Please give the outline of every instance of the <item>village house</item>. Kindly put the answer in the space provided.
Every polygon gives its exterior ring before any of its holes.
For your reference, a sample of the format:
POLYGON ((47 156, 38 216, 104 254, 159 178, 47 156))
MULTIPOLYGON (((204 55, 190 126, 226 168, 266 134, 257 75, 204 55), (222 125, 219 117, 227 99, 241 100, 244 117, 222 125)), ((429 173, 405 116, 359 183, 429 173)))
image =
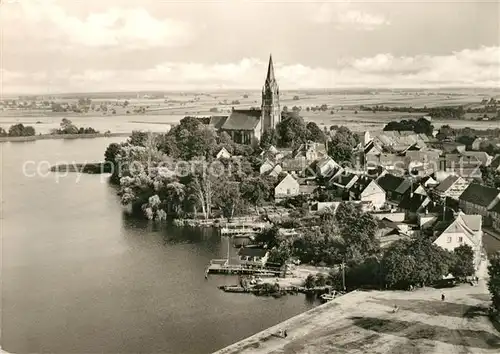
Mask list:
POLYGON ((454 175, 450 175, 445 179, 436 187, 435 187, 433 191, 435 196, 439 198, 443 199, 447 197, 455 200, 459 200, 460 195, 466 190, 470 183, 461 177, 454 175))
POLYGON ((419 182, 420 184, 426 188, 431 189, 436 187, 440 183, 432 176, 425 176, 427 177, 423 177, 419 182))
POLYGON ((427 195, 420 193, 409 193, 404 196, 398 206, 399 209, 404 210, 405 214, 405 220, 412 222, 416 222, 418 219, 418 214, 426 211, 427 206, 431 203, 431 199, 427 195))
POLYGON ((412 182, 408 179, 387 173, 383 175, 376 179, 377 184, 386 192, 386 197, 387 201, 398 203, 406 193, 409 193, 412 187, 412 182))
POLYGON ((348 172, 344 173, 342 173, 332 178, 329 182, 329 184, 343 191, 346 191, 350 189, 356 182, 359 178, 359 176, 355 174, 348 172))
POLYGON ((489 227, 492 223, 490 212, 500 201, 500 190, 492 187, 488 187, 477 183, 471 183, 459 198, 459 206, 462 211, 467 214, 477 214, 483 216, 483 224, 489 227))
POLYGON ((349 196, 349 200, 358 200, 365 203, 369 202, 374 210, 379 210, 383 208, 386 202, 386 192, 380 187, 376 181, 365 176, 360 177, 348 191, 349 196))
POLYGON ((451 223, 441 232, 437 231, 435 236, 436 238, 434 244, 448 251, 452 251, 459 246, 465 244, 470 246, 474 252, 474 265, 477 270, 481 260, 482 242, 482 219, 481 215, 472 215, 459 212, 451 223))
POLYGON ((342 170, 341 166, 336 163, 330 156, 326 156, 316 162, 316 172, 319 178, 320 177, 325 178, 329 177, 331 178, 335 176, 338 172, 342 170))
POLYGON ((455 153, 453 154, 445 154, 440 157, 439 166, 439 171, 443 171, 452 174, 460 176, 465 179, 471 180, 475 178, 480 178, 481 174, 480 167, 484 165, 477 157, 471 156, 465 156, 460 153, 455 153))
POLYGON ((309 162, 313 162, 314 161, 319 160, 327 156, 328 156, 326 151, 325 144, 311 141, 301 144, 294 152, 292 158, 297 159, 302 158, 309 162))
POLYGON ((253 247, 244 247, 239 250, 238 255, 240 264, 245 266, 256 267, 263 267, 266 265, 269 255, 268 249, 253 247))
POLYGON ((378 226, 376 234, 376 238, 379 240, 381 248, 386 248, 394 242, 398 240, 405 239, 410 239, 408 233, 409 229, 409 225, 401 222, 395 222, 391 220, 385 218, 378 221, 378 226))
POLYGON ((298 181, 290 174, 286 174, 286 176, 275 186, 274 192, 275 200, 279 201, 280 200, 296 196, 300 194, 300 186, 298 181))
POLYGON ((224 147, 222 147, 216 155, 216 159, 222 159, 222 158, 226 159, 231 158, 231 155, 228 150, 224 147))

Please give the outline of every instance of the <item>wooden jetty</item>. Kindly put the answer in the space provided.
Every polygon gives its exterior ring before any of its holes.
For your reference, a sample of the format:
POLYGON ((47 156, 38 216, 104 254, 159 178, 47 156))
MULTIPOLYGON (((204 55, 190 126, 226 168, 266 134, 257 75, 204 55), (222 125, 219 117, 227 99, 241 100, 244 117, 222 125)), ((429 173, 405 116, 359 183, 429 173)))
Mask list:
POLYGON ((246 275, 257 275, 263 277, 279 277, 283 275, 283 271, 280 269, 268 268, 250 267, 242 265, 233 264, 229 264, 228 259, 222 259, 220 260, 212 260, 206 269, 205 273, 206 277, 209 274, 246 275))

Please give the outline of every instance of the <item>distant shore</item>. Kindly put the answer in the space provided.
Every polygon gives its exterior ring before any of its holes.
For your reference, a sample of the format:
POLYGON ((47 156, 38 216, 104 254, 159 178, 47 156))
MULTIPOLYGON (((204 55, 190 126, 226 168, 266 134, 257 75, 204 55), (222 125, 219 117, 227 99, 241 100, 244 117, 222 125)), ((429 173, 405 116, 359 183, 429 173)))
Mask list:
POLYGON ((107 137, 128 137, 132 133, 97 133, 93 134, 42 134, 31 136, 9 137, 0 137, 0 143, 5 142, 24 142, 40 140, 53 139, 87 139, 107 137))

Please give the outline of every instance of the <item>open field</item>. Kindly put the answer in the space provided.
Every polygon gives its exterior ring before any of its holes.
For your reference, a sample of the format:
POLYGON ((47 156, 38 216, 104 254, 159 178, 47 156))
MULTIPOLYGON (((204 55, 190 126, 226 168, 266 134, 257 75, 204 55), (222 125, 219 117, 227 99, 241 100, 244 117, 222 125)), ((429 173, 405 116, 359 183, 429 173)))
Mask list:
MULTIPOLYGON (((10 110, 0 111, 0 126, 6 128, 15 123, 32 124, 39 122, 35 128, 37 132, 48 133, 50 129, 57 128, 62 117, 68 117, 78 126, 92 127, 101 131, 128 132, 138 129, 164 132, 186 115, 204 116, 230 113, 232 107, 239 108, 259 107, 261 102, 261 91, 222 91, 210 93, 165 93, 165 98, 128 98, 129 105, 124 107, 125 97, 117 98, 99 95, 91 101, 97 107, 104 102, 108 108, 108 113, 93 111, 86 113, 62 112, 51 112, 47 110, 10 110), (133 109, 144 108, 147 112, 138 114, 133 109), (217 112, 209 112, 213 108, 217 108, 217 112)), ((422 91, 388 91, 332 92, 316 90, 310 91, 281 92, 280 103, 282 107, 286 106, 291 110, 293 106, 302 107, 301 114, 306 121, 315 121, 319 126, 344 125, 356 131, 368 130, 373 131, 380 130, 388 121, 421 117, 422 114, 362 111, 358 109, 359 105, 373 105, 427 107, 448 105, 452 106, 463 105, 477 108, 483 98, 494 97, 500 99, 499 92, 494 90, 422 91), (328 106, 327 111, 307 111, 306 107, 316 107, 324 104, 328 106)), ((498 127, 499 121, 475 121, 479 114, 467 114, 465 120, 435 119, 434 124, 437 128, 445 123, 455 127, 483 129, 498 127)), ((55 98, 58 103, 75 103, 78 98, 55 98)))
POLYGON ((481 278, 478 286, 462 285, 454 288, 440 289, 426 288, 411 292, 405 291, 383 292, 377 291, 365 292, 361 291, 348 294, 261 332, 215 353, 219 354, 252 353, 326 353, 436 353, 500 353, 500 334, 494 327, 487 316, 487 309, 490 303, 485 280, 481 278), (287 329, 287 339, 277 335, 283 329, 287 329), (442 293, 447 297, 445 301, 439 300, 442 293), (393 306, 398 306, 399 310, 393 314, 393 306))

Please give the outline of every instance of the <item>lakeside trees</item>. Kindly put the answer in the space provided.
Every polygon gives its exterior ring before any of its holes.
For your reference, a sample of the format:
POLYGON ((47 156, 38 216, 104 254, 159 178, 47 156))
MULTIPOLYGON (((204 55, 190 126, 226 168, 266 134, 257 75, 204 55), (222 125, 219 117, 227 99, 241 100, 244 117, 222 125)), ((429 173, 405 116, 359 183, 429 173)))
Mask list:
POLYGON ((7 132, 4 128, 0 128, 0 137, 18 137, 29 136, 33 136, 36 134, 35 129, 31 126, 26 126, 21 123, 19 123, 11 126, 7 132))
POLYGON ((66 118, 63 118, 60 124, 60 128, 58 129, 53 129, 50 134, 57 135, 65 135, 88 134, 98 134, 99 132, 91 127, 87 127, 87 128, 82 127, 78 128, 77 126, 72 123, 72 121, 66 118))

